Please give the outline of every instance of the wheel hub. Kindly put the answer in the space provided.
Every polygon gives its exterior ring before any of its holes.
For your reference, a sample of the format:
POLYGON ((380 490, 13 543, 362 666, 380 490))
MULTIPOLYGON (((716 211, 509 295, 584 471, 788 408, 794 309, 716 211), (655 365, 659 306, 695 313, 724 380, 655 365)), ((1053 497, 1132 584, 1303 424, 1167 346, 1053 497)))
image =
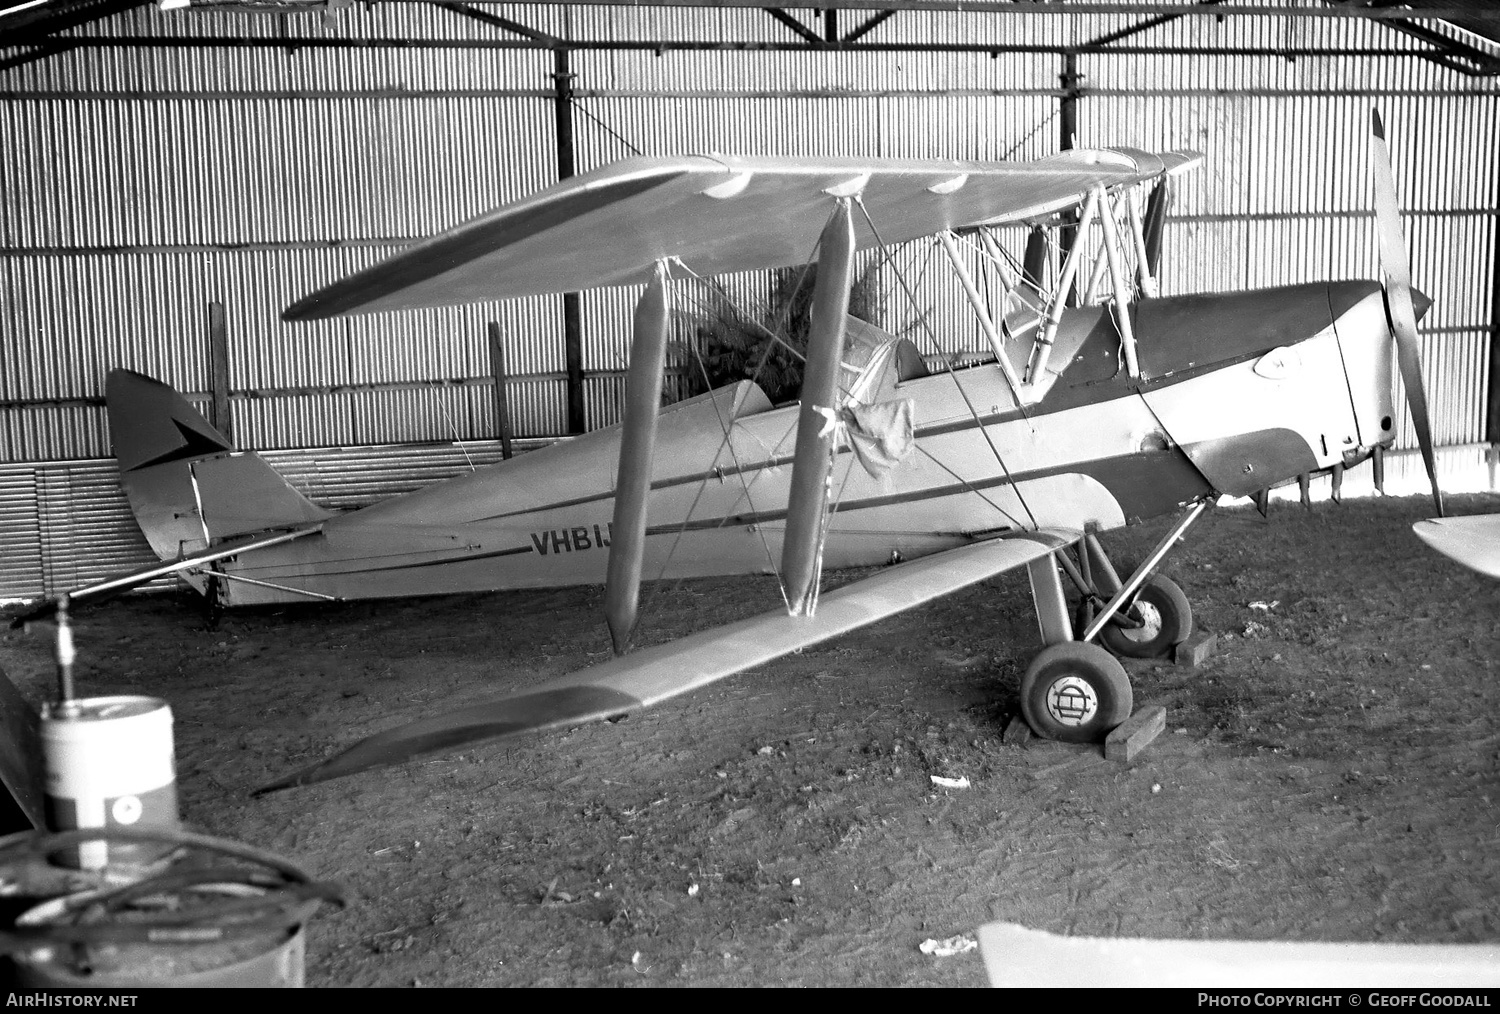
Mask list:
POLYGON ((1066 676, 1057 680, 1048 688, 1045 698, 1046 708, 1052 719, 1062 725, 1073 727, 1085 725, 1095 715, 1099 707, 1098 697, 1092 686, 1085 679, 1075 676, 1066 676))
POLYGON ((1132 616, 1140 621, 1140 625, 1133 627, 1120 627, 1120 633, 1135 642, 1149 642, 1159 635, 1163 627, 1162 613, 1153 603, 1138 600, 1132 610, 1132 616))

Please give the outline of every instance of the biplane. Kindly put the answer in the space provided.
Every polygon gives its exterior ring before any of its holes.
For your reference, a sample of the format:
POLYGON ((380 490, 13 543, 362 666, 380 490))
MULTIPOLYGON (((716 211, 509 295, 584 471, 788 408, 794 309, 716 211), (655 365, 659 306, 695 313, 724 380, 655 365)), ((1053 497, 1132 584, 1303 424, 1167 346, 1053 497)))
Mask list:
MULTIPOLYGON (((355 511, 335 515, 312 504, 253 454, 237 451, 172 390, 136 373, 113 373, 108 394, 123 484, 162 565, 233 604, 602 583, 616 658, 489 702, 378 734, 266 788, 296 785, 526 732, 621 716, 1013 569, 1027 569, 1043 646, 1022 678, 1021 712, 1041 736, 1096 741, 1132 713, 1131 685, 1117 656, 1157 656, 1190 632, 1190 602, 1157 568, 1184 532, 1219 495, 1246 496, 1317 472, 1335 475, 1393 443, 1392 345, 1431 476, 1433 458, 1414 327, 1428 300, 1411 289, 1387 157, 1374 158, 1384 280, 1323 282, 1249 291, 1160 297, 1154 276, 1168 179, 1202 161, 1197 153, 1082 149, 1027 163, 700 156, 634 159, 573 178, 445 232, 298 301, 283 316, 293 322, 624 285, 638 289, 622 423, 355 511), (751 378, 661 408, 676 289, 728 273, 816 264, 800 399, 774 406, 751 378), (988 354, 959 357, 920 353, 913 341, 846 313, 858 257, 894 269, 898 247, 925 248, 962 294, 988 354), (666 644, 630 651, 642 579, 774 572, 786 608, 666 644), (1180 517, 1140 565, 1122 576, 1103 549, 1100 533, 1169 513, 1180 517), (879 567, 872 575, 820 595, 824 568, 879 567), (1018 228, 1028 237, 1024 257, 1012 257, 997 237, 1018 228), (1048 255, 1045 230, 1060 226, 1072 241, 1048 255)), ((108 582, 73 593, 75 600, 121 586, 108 582)))

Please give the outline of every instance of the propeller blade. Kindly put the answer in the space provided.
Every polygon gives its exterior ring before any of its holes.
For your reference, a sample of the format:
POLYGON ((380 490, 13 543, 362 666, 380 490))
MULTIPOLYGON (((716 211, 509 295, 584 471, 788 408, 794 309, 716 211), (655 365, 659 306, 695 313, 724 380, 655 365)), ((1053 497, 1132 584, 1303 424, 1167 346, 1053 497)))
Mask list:
POLYGON ((1443 501, 1437 478, 1428 404, 1421 371, 1420 350, 1408 263, 1384 126, 1378 111, 1372 110, 1372 141, 1371 168, 1375 186, 1375 206, 1387 313, 1396 347, 1397 359, 1424 462, 1431 485, 1437 516, 1443 516, 1443 501))

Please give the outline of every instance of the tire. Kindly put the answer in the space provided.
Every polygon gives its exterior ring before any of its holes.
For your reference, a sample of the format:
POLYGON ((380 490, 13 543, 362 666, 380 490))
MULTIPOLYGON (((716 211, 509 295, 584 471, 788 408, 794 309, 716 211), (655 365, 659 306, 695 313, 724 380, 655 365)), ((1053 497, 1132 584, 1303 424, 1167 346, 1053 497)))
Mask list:
POLYGON ((1191 634, 1193 618, 1190 603, 1181 588, 1169 578, 1153 574, 1142 586, 1130 611, 1130 618, 1144 621, 1141 627, 1127 627, 1109 623, 1100 631, 1099 642, 1113 654, 1124 657, 1145 659, 1162 657, 1191 634))
POLYGON ((1133 696, 1128 677, 1119 661, 1102 647, 1088 642, 1070 641, 1045 647, 1033 660, 1021 681, 1021 707, 1024 718, 1038 736, 1066 742, 1098 742, 1131 715, 1133 696))

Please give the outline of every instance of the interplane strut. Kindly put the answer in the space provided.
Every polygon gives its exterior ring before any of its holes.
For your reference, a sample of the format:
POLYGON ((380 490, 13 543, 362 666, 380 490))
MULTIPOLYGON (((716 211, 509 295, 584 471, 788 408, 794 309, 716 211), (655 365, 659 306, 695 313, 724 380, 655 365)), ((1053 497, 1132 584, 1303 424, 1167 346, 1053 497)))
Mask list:
POLYGON ((637 619, 647 524, 647 501, 650 491, 658 411, 661 401, 668 324, 667 265, 658 261, 656 272, 645 288, 635 311, 630 367, 626 381, 626 394, 613 521, 614 540, 610 546, 605 597, 606 619, 616 654, 624 654, 637 619))
POLYGON ((816 605, 818 579, 821 568, 821 546, 828 482, 836 440, 839 374, 855 249, 850 199, 840 197, 820 239, 817 276, 814 285, 808 350, 805 364, 795 454, 782 559, 782 585, 791 615, 811 615, 816 605))

